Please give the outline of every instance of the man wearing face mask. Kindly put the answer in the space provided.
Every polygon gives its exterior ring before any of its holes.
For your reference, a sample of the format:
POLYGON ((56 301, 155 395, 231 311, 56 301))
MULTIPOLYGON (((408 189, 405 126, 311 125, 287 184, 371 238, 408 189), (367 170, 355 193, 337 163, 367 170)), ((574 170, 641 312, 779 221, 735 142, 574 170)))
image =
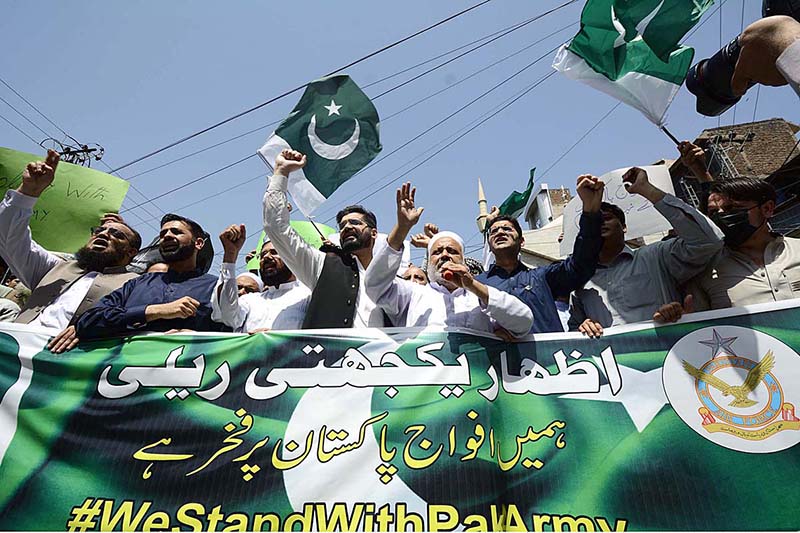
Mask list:
POLYGON ((696 310, 728 308, 800 297, 800 239, 788 238, 771 232, 769 220, 774 214, 776 202, 776 193, 772 185, 762 180, 753 178, 738 178, 729 181, 715 182, 709 190, 708 215, 725 234, 725 245, 719 260, 696 279, 690 288, 694 297, 696 310))

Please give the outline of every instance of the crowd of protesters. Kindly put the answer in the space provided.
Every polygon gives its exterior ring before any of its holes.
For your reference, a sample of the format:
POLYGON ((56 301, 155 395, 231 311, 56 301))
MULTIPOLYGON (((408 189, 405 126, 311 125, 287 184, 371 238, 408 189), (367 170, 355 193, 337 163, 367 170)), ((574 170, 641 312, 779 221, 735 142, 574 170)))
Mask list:
MULTIPOLYGON (((578 176, 575 189, 582 205, 577 237, 570 256, 546 266, 531 269, 519 259, 525 236, 517 219, 492 212, 486 223, 485 242, 495 261, 485 267, 465 254, 463 237, 428 222, 420 233, 410 235, 423 213, 410 182, 397 189, 394 221, 381 220, 389 234, 380 235, 377 215, 357 204, 345 207, 337 213, 338 242, 315 247, 302 238, 290 224, 287 185, 290 174, 305 167, 306 156, 288 149, 277 155, 263 200, 264 245, 250 253, 258 258, 259 269, 237 275, 237 263, 247 236, 244 225, 231 225, 219 235, 224 257, 218 275, 208 272, 213 255, 211 238, 198 222, 174 213, 162 217, 157 249, 143 251, 141 235, 116 213, 104 215, 84 246, 70 257, 45 250, 32 239, 29 224, 37 199, 54 181, 60 155, 50 150, 44 160, 27 164, 19 188, 7 192, 0 206, 0 272, 5 272, 0 292, 0 319, 39 326, 53 332, 48 348, 57 354, 74 348, 80 341, 150 332, 211 331, 259 332, 274 330, 383 327, 460 327, 489 333, 511 342, 529 334, 573 330, 596 338, 605 328, 642 321, 673 322, 690 312, 771 302, 800 297, 800 240, 773 234, 769 221, 776 211, 776 191, 768 182, 754 177, 715 181, 707 170, 706 153, 687 141, 678 145, 682 161, 703 187, 699 209, 654 186, 643 169, 632 167, 622 178, 629 194, 643 196, 669 223, 673 230, 661 241, 634 248, 625 241, 626 215, 617 205, 603 201, 604 182, 589 174, 578 176), (408 245, 426 249, 423 265, 403 264, 408 245)), ((749 83, 790 84, 800 95, 800 26, 791 20, 754 23, 741 37, 742 53, 734 80, 743 93, 749 83)))

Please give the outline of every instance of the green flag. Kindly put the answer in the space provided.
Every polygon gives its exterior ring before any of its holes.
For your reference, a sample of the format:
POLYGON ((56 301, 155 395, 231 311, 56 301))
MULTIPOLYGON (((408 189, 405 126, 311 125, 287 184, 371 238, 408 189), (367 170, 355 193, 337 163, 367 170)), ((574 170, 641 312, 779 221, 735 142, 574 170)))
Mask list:
MULTIPOLYGON (((317 249, 322 245, 322 238, 314 228, 311 222, 303 220, 293 220, 289 223, 295 231, 307 242, 317 249)), ((255 257, 248 262, 246 266, 247 270, 255 270, 259 269, 259 254, 265 239, 265 233, 262 231, 256 248, 257 252, 255 257)), ((319 223, 315 224, 326 238, 336 232, 335 228, 319 223)))
POLYGON ((568 77, 585 83, 614 97, 639 110, 653 123, 662 125, 666 111, 684 80, 694 55, 694 49, 678 45, 679 41, 698 21, 714 0, 588 0, 581 16, 581 29, 569 45, 563 46, 555 56, 553 67, 568 77))
POLYGON ((524 192, 513 191, 501 205, 499 209, 501 215, 507 215, 516 218, 522 214, 527 204, 533 189, 535 168, 531 169, 528 184, 524 192))
POLYGON ((291 174, 288 187, 297 207, 308 216, 340 186, 370 162, 381 150, 379 135, 379 119, 377 111, 370 100, 348 76, 341 75, 320 79, 309 84, 299 102, 258 152, 268 166, 272 169, 276 157, 284 149, 294 149, 308 156, 306 168, 291 174))
MULTIPOLYGON (((103 214, 109 212, 118 212, 129 187, 128 182, 105 173, 62 161, 58 165, 53 184, 44 191, 37 201, 30 220, 30 226, 33 239, 44 248, 52 251, 73 253, 86 244, 90 235, 90 228, 98 225, 103 214)), ((0 147, 0 195, 9 189, 15 189, 21 184, 23 170, 29 162, 43 160, 41 156, 0 147)))

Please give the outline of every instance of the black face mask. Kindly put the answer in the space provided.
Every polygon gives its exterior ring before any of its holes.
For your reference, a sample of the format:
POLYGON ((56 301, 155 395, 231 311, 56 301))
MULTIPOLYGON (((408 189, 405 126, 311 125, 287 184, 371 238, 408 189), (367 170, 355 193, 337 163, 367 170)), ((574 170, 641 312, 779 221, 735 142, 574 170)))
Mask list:
POLYGON ((725 244, 731 247, 738 247, 747 241, 759 228, 750 224, 748 214, 751 209, 743 209, 725 213, 714 213, 710 218, 722 231, 725 237, 725 244))

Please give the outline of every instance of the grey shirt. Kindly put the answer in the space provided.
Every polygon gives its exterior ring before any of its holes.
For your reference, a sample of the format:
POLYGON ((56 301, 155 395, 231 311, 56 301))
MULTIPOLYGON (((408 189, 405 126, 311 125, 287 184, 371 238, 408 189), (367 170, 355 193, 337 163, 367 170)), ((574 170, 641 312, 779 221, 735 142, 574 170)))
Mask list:
POLYGON ((572 294, 569 327, 574 331, 586 318, 590 318, 607 327, 649 320, 660 306, 673 301, 681 301, 680 286, 705 269, 723 247, 723 234, 711 221, 691 206, 669 194, 653 205, 671 224, 677 234, 675 238, 634 249, 627 247, 608 265, 599 264, 593 278, 582 288, 572 294))
POLYGON ((734 307, 791 299, 800 297, 800 239, 776 236, 767 246, 764 252, 764 266, 758 265, 747 255, 725 246, 718 261, 701 275, 694 279, 690 285, 691 292, 694 296, 694 306, 696 311, 734 307))

